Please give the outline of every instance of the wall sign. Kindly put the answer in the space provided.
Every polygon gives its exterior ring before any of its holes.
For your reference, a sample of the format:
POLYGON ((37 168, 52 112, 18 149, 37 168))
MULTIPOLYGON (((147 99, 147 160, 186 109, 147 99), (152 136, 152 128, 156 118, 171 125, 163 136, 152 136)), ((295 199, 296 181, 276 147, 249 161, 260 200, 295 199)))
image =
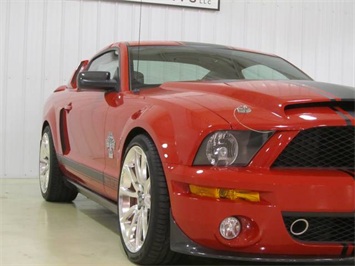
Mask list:
POLYGON ((120 0, 123 1, 127 2, 146 3, 151 4, 170 5, 175 6, 188 7, 204 9, 215 10, 219 10, 220 6, 220 0, 120 0))

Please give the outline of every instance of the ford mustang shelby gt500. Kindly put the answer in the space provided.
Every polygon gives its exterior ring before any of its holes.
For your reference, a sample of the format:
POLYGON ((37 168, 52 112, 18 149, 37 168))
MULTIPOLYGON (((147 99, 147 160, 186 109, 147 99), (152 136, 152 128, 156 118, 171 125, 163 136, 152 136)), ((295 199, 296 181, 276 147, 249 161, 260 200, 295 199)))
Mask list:
POLYGON ((317 82, 288 62, 277 56, 212 44, 169 42, 122 43, 112 44, 89 60, 82 61, 67 85, 58 87, 45 104, 40 152, 39 177, 42 196, 48 201, 67 202, 74 200, 79 192, 107 207, 118 214, 122 245, 130 261, 141 264, 162 264, 174 261, 179 253, 210 257, 243 260, 288 261, 354 261, 354 123, 354 88, 317 82))

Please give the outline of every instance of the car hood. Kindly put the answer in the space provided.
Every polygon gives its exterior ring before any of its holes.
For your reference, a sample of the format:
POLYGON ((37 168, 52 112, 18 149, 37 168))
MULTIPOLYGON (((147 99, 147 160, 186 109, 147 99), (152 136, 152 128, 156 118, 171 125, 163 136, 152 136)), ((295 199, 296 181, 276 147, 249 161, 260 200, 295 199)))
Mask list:
POLYGON ((161 87, 164 91, 170 91, 174 97, 184 98, 185 101, 197 104, 206 108, 225 119, 234 129, 250 129, 263 130, 278 129, 282 128, 287 129, 295 129, 326 125, 354 125, 354 109, 355 89, 351 87, 337 85, 312 81, 283 81, 263 80, 261 81, 237 81, 213 82, 171 82, 162 84, 161 87))

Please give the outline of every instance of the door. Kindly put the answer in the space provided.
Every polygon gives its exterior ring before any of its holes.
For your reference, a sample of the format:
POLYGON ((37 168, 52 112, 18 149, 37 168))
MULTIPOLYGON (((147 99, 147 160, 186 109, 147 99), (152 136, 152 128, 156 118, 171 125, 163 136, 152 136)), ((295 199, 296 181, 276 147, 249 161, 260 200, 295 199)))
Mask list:
MULTIPOLYGON (((109 92, 101 88, 96 88, 84 89, 80 88, 73 91, 65 108, 66 112, 68 135, 70 150, 66 156, 66 163, 77 179, 76 181, 82 185, 102 195, 104 194, 103 183, 103 172, 105 165, 105 151, 106 147, 105 124, 105 118, 109 106, 106 100, 105 95, 109 92)), ((87 71, 109 71, 111 79, 114 79, 119 67, 118 52, 115 50, 110 50, 98 56, 91 61, 87 71)))

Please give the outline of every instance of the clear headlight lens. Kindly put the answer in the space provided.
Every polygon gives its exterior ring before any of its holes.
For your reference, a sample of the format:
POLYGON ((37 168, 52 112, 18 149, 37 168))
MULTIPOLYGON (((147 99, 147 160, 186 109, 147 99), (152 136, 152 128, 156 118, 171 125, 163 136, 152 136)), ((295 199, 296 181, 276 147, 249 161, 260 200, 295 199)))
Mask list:
POLYGON ((207 136, 201 145, 195 158, 194 165, 202 165, 225 166, 233 165, 240 166, 244 166, 248 164, 256 153, 264 144, 272 134, 272 132, 264 132, 266 133, 250 131, 217 131, 207 136))
POLYGON ((238 143, 236 139, 230 132, 226 131, 222 131, 214 133, 208 140, 206 147, 206 156, 211 165, 230 165, 234 162, 238 155, 238 143))

